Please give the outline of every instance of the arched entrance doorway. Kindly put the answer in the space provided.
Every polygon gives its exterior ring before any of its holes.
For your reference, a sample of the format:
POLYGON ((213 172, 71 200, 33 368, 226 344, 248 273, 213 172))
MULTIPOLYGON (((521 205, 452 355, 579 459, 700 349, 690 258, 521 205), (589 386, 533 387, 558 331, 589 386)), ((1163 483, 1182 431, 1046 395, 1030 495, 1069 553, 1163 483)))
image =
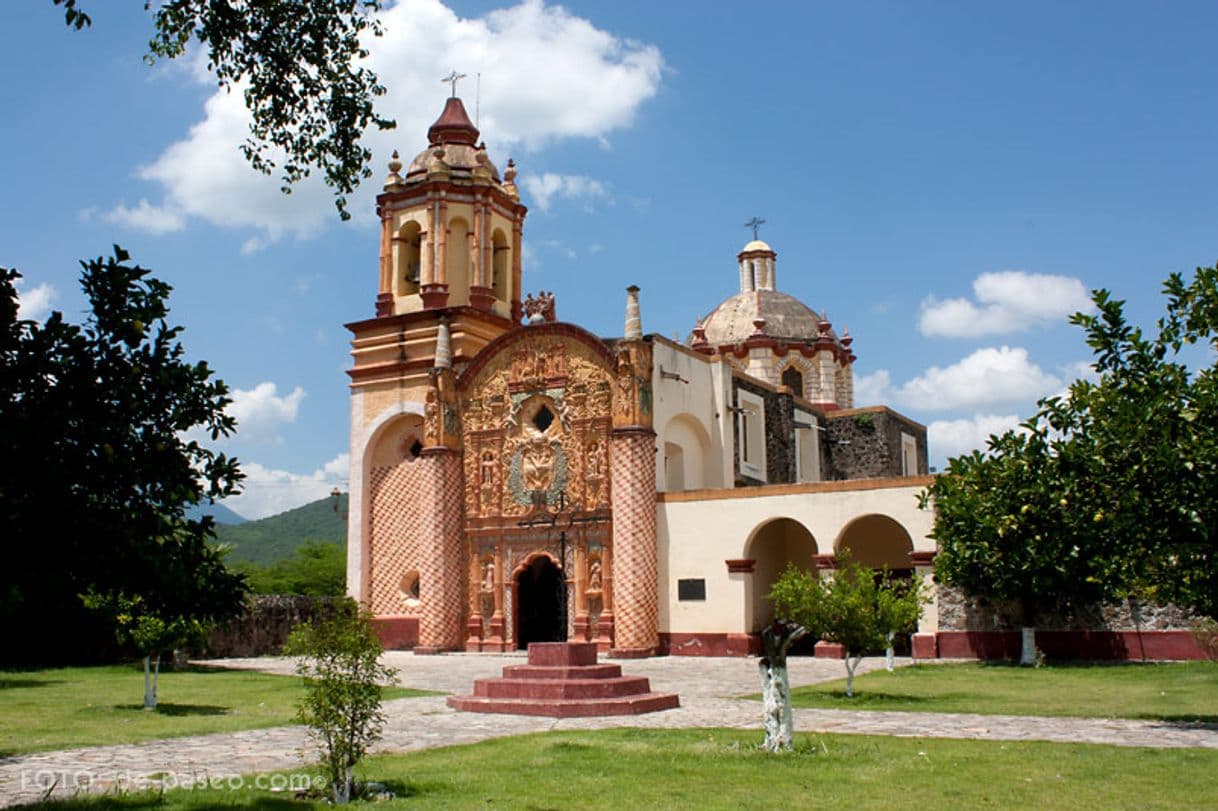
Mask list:
POLYGON ((567 635, 562 620, 562 602, 565 597, 564 580, 558 565, 548 555, 540 554, 530 560, 518 570, 515 576, 516 598, 516 641, 518 649, 526 649, 530 642, 551 642, 566 641, 567 635))
POLYGON ((814 570, 814 557, 818 551, 815 539, 803 524, 791 518, 776 518, 757 528, 745 548, 745 557, 754 561, 752 574, 746 585, 745 619, 747 632, 758 632, 774 620, 773 604, 766 598, 774 584, 789 563, 805 569, 814 570))

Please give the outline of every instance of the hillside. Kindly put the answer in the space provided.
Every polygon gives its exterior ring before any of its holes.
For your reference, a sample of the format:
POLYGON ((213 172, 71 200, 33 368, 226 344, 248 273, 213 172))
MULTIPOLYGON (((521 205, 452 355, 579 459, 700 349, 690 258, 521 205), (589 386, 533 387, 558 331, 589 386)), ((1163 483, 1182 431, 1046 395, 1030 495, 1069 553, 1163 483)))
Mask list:
POLYGON ((202 503, 188 506, 186 510, 186 516, 191 519, 197 519, 210 514, 217 525, 234 525, 246 523, 247 519, 221 503, 211 504, 202 503))
POLYGON ((321 541, 340 546, 346 542, 347 494, 343 494, 336 514, 333 500, 328 497, 273 516, 236 525, 217 525, 217 541, 233 547, 227 559, 233 563, 250 562, 266 565, 292 557, 300 546, 309 541, 321 541))

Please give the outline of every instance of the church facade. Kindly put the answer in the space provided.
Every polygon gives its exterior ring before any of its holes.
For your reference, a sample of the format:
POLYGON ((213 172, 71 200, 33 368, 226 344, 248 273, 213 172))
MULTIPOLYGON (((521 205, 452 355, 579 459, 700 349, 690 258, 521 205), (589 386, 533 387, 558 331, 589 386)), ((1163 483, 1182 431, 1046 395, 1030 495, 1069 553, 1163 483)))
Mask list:
MULTIPOLYGON (((928 483, 925 427, 883 406, 855 407, 852 337, 778 287, 777 252, 756 238, 736 255, 740 291, 698 319, 684 343, 643 332, 639 288, 626 289, 623 336, 606 338, 556 319, 552 294, 524 295, 522 255, 525 216, 510 160, 502 174, 492 163, 459 98, 452 97, 429 132, 429 146, 408 164, 395 156, 377 206, 382 225, 378 292, 374 317, 348 324, 352 336, 348 592, 371 609, 386 645, 424 652, 516 650, 534 641, 587 640, 616 655, 745 654, 756 647, 756 633, 773 617, 764 595, 787 563, 831 571, 840 552, 895 574, 932 571, 931 513, 917 508, 916 494, 928 483)), ((915 637, 932 652, 938 614, 932 602, 915 637)))

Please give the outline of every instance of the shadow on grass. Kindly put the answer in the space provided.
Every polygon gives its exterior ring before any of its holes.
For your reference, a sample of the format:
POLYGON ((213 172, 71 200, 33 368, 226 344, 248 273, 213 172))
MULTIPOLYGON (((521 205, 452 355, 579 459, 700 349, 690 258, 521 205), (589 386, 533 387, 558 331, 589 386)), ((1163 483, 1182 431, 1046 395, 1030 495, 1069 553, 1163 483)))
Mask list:
MULTIPOLYGON (((175 704, 170 703, 158 703, 153 713, 172 717, 195 716, 216 716, 230 714, 233 708, 214 705, 175 704)), ((115 705, 115 709, 124 710, 136 710, 143 711, 145 707, 141 704, 124 704, 115 705)))
MULTIPOLYGON (((863 709, 886 708, 922 704, 931 701, 932 697, 916 695, 886 692, 856 690, 852 697, 848 697, 842 692, 810 692, 802 693, 792 692, 792 702, 794 707, 811 707, 813 702, 819 707, 828 704, 837 709, 863 709)), ((954 697, 949 695, 936 697, 932 700, 954 697)))
POLYGON ((11 689, 17 689, 43 687, 62 684, 62 680, 27 679, 17 678, 10 678, 0 676, 0 690, 11 689))
POLYGON ((1201 714, 1160 715, 1143 714, 1134 717, 1140 720, 1156 721, 1160 722, 1165 726, 1190 729, 1200 728, 1218 730, 1218 715, 1201 714))

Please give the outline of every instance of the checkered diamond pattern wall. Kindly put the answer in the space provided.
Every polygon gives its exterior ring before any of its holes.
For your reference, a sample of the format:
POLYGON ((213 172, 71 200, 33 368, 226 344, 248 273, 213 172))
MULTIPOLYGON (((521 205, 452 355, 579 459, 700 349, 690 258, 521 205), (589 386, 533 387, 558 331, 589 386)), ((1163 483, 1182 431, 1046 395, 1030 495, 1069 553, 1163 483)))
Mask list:
POLYGON ((370 475, 370 502, 371 506, 369 551, 370 563, 370 609, 377 615, 417 614, 418 606, 408 603, 409 595, 404 593, 402 579, 407 572, 419 569, 421 544, 425 543, 430 529, 428 516, 420 503, 419 495, 423 485, 423 469, 416 460, 410 461, 403 460, 398 465, 373 468, 370 475))
POLYGON ((459 451, 444 449, 429 449, 414 462, 420 466, 421 483, 417 508, 423 511, 427 520, 425 541, 420 547, 420 590, 421 606, 419 647, 446 650, 462 649, 464 645, 463 623, 466 600, 466 582, 467 574, 462 537, 462 503, 463 495, 461 455, 459 451))
POLYGON ((611 479, 612 483, 614 611, 616 620, 614 648, 623 650, 652 651, 658 644, 657 536, 655 494, 655 433, 647 430, 614 432, 611 442, 611 479))

